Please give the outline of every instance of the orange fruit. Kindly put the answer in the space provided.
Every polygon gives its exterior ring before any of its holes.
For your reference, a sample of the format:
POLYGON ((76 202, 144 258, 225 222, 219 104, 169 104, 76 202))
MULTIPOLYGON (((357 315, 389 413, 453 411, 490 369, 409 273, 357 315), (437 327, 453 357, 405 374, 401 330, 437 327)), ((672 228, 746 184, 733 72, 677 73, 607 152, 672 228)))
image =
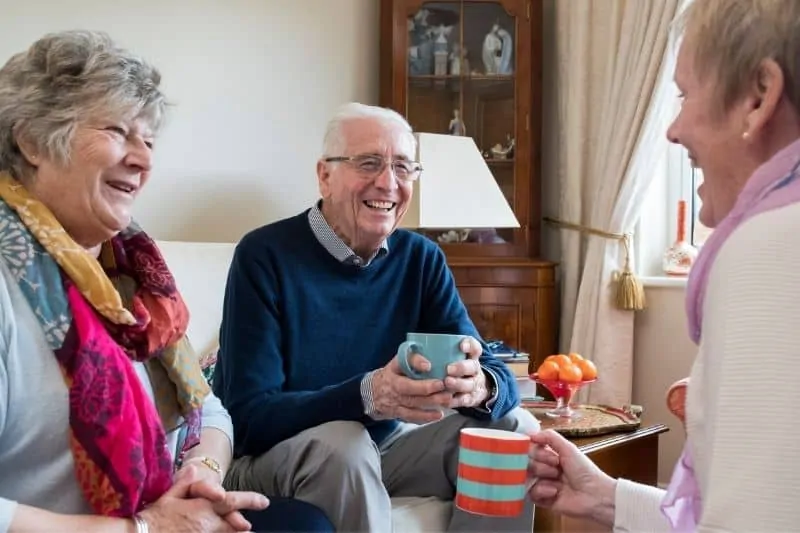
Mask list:
POLYGON ((567 355, 563 354, 557 354, 559 355, 551 356, 552 357, 553 357, 552 361, 556 362, 558 365, 560 367, 571 364, 573 364, 571 360, 567 355))
POLYGON ((540 379, 547 380, 557 380, 559 375, 559 366, 553 361, 546 361, 539 366, 537 370, 537 374, 540 379))
POLYGON ((568 354, 568 356, 573 363, 576 364, 580 361, 585 359, 580 355, 581 354, 574 352, 572 352, 568 354))
POLYGON ((597 378, 597 369, 595 365, 592 361, 584 359, 585 360, 578 361, 577 365, 582 372, 582 380, 591 380, 597 378))
POLYGON ((579 366, 571 363, 570 364, 564 365, 559 366, 559 372, 558 376, 560 381, 563 381, 569 383, 577 383, 583 380, 583 376, 582 372, 579 366))

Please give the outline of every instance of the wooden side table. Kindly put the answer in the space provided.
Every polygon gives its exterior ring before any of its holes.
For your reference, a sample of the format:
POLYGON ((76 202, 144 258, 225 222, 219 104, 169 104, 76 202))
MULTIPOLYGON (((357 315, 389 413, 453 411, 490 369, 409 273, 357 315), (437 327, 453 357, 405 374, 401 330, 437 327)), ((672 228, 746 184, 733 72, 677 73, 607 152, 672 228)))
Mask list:
MULTIPOLYGON (((657 485, 659 435, 669 430, 666 425, 660 424, 648 425, 644 423, 636 430, 631 432, 615 433, 595 437, 572 439, 575 444, 605 472, 615 478, 621 477, 644 484, 657 485)), ((548 532, 573 532, 578 533, 611 531, 594 522, 574 519, 540 508, 535 511, 533 532, 537 533, 548 532)))

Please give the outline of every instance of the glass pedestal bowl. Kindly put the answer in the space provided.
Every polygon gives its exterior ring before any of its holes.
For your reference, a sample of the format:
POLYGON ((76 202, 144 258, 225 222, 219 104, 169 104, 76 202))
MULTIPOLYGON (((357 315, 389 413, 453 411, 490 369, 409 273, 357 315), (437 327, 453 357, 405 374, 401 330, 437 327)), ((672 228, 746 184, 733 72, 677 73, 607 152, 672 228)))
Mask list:
POLYGON ((571 407, 572 400, 576 392, 582 387, 595 381, 597 379, 585 380, 578 382, 568 382, 556 380, 550 380, 540 379, 536 373, 530 375, 531 379, 537 383, 543 385, 555 398, 556 404, 554 408, 544 413, 551 418, 570 418, 572 419, 580 417, 579 412, 571 407))

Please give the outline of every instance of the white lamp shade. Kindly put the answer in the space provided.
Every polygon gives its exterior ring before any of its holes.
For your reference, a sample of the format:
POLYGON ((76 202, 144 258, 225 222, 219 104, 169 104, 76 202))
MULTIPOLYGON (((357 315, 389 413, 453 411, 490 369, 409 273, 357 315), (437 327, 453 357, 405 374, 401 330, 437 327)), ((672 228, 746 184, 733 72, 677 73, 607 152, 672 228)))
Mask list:
POLYGON ((518 228, 519 223, 474 141, 471 137, 441 134, 417 133, 418 149, 418 158, 424 170, 416 184, 411 204, 401 223, 401 227, 438 229, 451 228, 518 228))

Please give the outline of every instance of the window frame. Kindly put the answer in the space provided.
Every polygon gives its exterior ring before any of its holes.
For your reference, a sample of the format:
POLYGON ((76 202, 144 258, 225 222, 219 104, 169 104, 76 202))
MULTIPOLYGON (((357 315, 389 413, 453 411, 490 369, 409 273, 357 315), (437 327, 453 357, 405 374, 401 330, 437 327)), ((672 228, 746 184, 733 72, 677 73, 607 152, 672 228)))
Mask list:
MULTIPOLYGON (((669 84, 668 97, 673 101, 668 104, 672 107, 669 120, 664 126, 664 135, 657 141, 666 143, 662 151, 663 155, 659 161, 654 161, 652 182, 646 194, 641 207, 639 219, 634 229, 634 252, 633 256, 638 274, 645 278, 665 278, 662 261, 665 251, 676 241, 678 201, 687 200, 687 237, 694 246, 702 245, 695 239, 699 222, 697 218, 701 203, 696 191, 698 183, 698 175, 702 179, 701 170, 692 167, 685 148, 680 145, 669 142, 666 136, 667 129, 679 112, 681 104, 680 92, 670 74, 664 81, 669 84)), ((679 44, 671 35, 666 61, 674 66, 676 63, 679 44)), ((694 0, 681 0, 678 11, 682 11, 694 0)), ((657 102, 650 105, 658 105, 663 102, 657 102)))

